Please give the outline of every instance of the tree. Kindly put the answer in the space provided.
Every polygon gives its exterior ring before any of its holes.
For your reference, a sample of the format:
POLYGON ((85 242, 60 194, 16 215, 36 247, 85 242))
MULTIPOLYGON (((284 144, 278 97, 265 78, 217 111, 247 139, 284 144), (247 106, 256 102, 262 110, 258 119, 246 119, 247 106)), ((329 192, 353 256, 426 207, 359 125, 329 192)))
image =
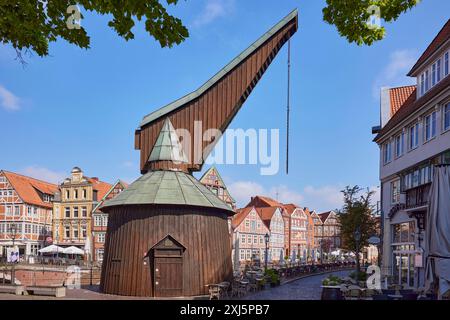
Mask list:
MULTIPOLYGON (((78 24, 73 24, 73 20, 81 17, 73 14, 80 14, 75 4, 82 6, 86 11, 95 12, 102 15, 111 14, 112 18, 107 25, 114 29, 118 35, 127 40, 135 38, 132 29, 135 25, 134 18, 140 21, 144 19, 146 31, 160 43, 161 47, 171 47, 184 41, 189 35, 187 28, 182 24, 181 20, 169 14, 159 0, 28 0, 9 0, 0 2, 0 41, 4 44, 10 44, 16 51, 20 58, 23 50, 33 51, 40 56, 47 56, 49 43, 61 38, 81 48, 90 48, 90 38, 84 28, 78 24)), ((166 0, 168 5, 176 5, 179 0, 166 0)))
MULTIPOLYGON (((163 0, 2 0, 0 4, 0 43, 11 45, 16 51, 18 57, 23 63, 22 52, 36 52, 40 57, 47 56, 49 43, 61 38, 81 48, 90 48, 90 38, 86 30, 79 24, 72 23, 84 18, 81 14, 81 9, 103 15, 113 15, 108 25, 116 31, 118 35, 127 41, 134 38, 132 30, 135 24, 135 18, 139 21, 145 20, 145 28, 149 35, 158 41, 162 47, 171 47, 175 44, 179 44, 189 37, 189 32, 180 19, 169 14, 163 4, 163 0), (75 12, 75 5, 80 6, 80 10, 75 12), (77 27, 70 29, 70 25, 77 27)), ((375 5, 379 9, 381 18, 388 22, 394 21, 403 13, 415 6, 421 0, 327 0, 327 5, 323 10, 323 18, 326 22, 336 26, 341 36, 346 37, 349 42, 370 45, 375 41, 383 39, 385 35, 384 27, 371 28, 366 22, 373 13, 369 8, 375 5)), ((176 5, 180 0, 165 0, 166 5, 176 5)))
POLYGON ((376 233, 376 221, 372 214, 373 207, 371 204, 371 199, 375 191, 367 191, 361 195, 362 189, 358 186, 351 187, 347 186, 342 192, 344 196, 344 206, 339 212, 338 217, 338 221, 340 225, 342 242, 342 248, 355 253, 357 260, 357 274, 360 271, 359 258, 360 249, 368 245, 368 239, 376 233), (359 233, 359 241, 355 236, 358 231, 359 233))
POLYGON ((386 32, 384 27, 368 23, 370 17, 374 15, 387 22, 395 21, 400 15, 418 4, 421 0, 327 0, 327 5, 323 10, 323 18, 327 23, 335 25, 340 35, 346 38, 351 43, 355 42, 359 45, 370 45, 375 41, 383 40, 386 32))

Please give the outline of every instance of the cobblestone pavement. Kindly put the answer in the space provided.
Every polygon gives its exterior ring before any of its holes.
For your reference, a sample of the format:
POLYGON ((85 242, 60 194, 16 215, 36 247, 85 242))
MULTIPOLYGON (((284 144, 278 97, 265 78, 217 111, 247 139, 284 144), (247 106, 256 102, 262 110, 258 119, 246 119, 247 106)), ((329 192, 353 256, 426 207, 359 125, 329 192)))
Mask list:
POLYGON ((242 298, 242 300, 321 300, 321 284, 322 280, 331 274, 341 277, 345 277, 349 275, 351 271, 338 271, 325 274, 306 277, 278 287, 267 290, 260 291, 242 298))

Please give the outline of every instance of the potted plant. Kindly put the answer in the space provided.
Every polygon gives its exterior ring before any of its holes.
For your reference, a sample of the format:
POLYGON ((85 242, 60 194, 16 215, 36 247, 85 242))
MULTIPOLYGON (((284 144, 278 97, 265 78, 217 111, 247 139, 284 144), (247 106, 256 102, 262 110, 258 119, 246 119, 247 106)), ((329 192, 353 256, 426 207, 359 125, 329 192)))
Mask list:
POLYGON ((268 269, 265 274, 270 280, 270 285, 273 287, 280 285, 280 280, 279 276, 275 270, 273 269, 268 269))
POLYGON ((331 274, 331 275, 324 279, 323 278, 322 285, 322 294, 321 299, 324 300, 342 300, 342 294, 340 288, 340 284, 342 284, 342 279, 336 276, 331 274))

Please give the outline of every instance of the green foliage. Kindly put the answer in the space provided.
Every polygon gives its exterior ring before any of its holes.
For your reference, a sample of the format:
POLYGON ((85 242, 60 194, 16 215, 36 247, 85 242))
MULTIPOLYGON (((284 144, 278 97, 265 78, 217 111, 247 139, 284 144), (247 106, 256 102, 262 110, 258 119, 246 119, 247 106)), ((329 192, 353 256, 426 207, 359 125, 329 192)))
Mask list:
POLYGON ((268 269, 265 271, 265 275, 270 277, 271 281, 272 284, 276 284, 278 283, 280 279, 278 273, 273 269, 268 269))
POLYGON ((336 276, 331 274, 326 278, 322 280, 322 285, 327 286, 337 286, 341 284, 342 283, 342 279, 336 276))
POLYGON ((357 186, 347 188, 341 192, 344 194, 344 206, 338 215, 338 220, 341 230, 342 248, 356 253, 357 249, 357 242, 355 239, 355 231, 359 229, 360 235, 359 248, 362 248, 368 245, 368 239, 376 233, 376 221, 372 214, 371 198, 375 192, 368 191, 360 196, 362 189, 357 186))
POLYGON ((400 15, 418 4, 421 0, 327 0, 327 6, 323 10, 323 18, 327 23, 335 25, 340 35, 346 38, 351 43, 355 42, 359 45, 370 45, 375 41, 382 40, 385 36, 386 31, 383 26, 376 28, 370 28, 366 23, 373 12, 367 11, 370 6, 374 5, 379 6, 380 18, 387 22, 395 21, 400 15))
POLYGON ((360 271, 358 274, 357 280, 356 277, 356 271, 353 271, 353 272, 349 274, 349 277, 357 281, 366 281, 368 276, 367 277, 367 273, 365 272, 360 271))
MULTIPOLYGON (((9 0, 0 2, 0 42, 4 44, 10 44, 19 55, 24 50, 32 50, 40 56, 47 56, 49 43, 61 38, 81 48, 90 48, 90 38, 84 28, 68 28, 67 21, 72 13, 67 13, 68 7, 76 4, 80 6, 80 11, 96 12, 102 15, 111 15, 112 19, 107 24, 127 41, 134 38, 132 30, 135 24, 135 18, 139 21, 145 20, 145 28, 149 35, 158 41, 162 47, 171 47, 175 44, 179 44, 189 36, 189 32, 179 19, 170 15, 159 0, 51 0, 47 1, 37 0, 9 0)), ((166 0, 167 5, 176 5, 179 0, 166 0)))

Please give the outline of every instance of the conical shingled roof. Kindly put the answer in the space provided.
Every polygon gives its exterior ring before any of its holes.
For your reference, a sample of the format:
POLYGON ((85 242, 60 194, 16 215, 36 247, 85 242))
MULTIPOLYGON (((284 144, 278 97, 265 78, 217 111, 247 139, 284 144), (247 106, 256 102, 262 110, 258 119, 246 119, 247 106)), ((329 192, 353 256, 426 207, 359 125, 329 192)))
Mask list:
POLYGON ((173 171, 150 171, 134 182, 126 189, 113 199, 106 201, 100 210, 107 212, 109 208, 116 206, 129 205, 146 205, 157 204, 187 206, 193 206, 215 208, 227 211, 230 215, 234 214, 230 207, 191 175, 183 172, 173 171))
POLYGON ((172 161, 175 163, 188 163, 187 157, 183 151, 179 138, 169 118, 166 118, 163 125, 155 144, 149 157, 149 162, 158 161, 172 161))

